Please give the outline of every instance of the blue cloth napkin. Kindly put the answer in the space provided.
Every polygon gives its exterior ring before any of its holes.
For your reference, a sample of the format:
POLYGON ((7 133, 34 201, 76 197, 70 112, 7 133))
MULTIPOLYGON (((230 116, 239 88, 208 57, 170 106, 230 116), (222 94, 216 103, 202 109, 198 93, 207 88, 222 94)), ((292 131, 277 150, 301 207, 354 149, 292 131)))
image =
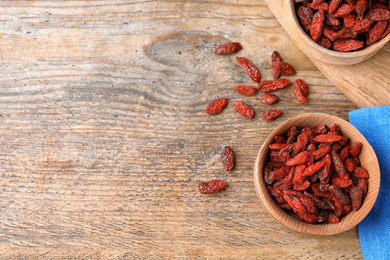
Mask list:
POLYGON ((363 255, 365 260, 376 259, 374 260, 390 259, 390 170, 390 106, 384 106, 380 107, 372 107, 355 110, 349 113, 349 120, 365 137, 375 151, 378 159, 381 173, 380 188, 377 200, 373 208, 366 218, 358 225, 358 231, 363 255))

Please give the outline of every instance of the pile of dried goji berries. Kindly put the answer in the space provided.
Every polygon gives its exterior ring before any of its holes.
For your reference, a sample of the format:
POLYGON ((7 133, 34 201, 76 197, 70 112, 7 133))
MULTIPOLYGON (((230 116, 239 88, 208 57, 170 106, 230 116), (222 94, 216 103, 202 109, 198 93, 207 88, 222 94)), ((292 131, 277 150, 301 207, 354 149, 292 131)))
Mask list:
MULTIPOLYGON (((207 182, 200 182, 198 188, 200 193, 205 194, 210 194, 218 192, 225 188, 227 184, 224 181, 220 180, 211 180, 207 182)), ((223 166, 226 171, 232 171, 235 167, 235 155, 233 151, 229 146, 225 146, 222 150, 221 154, 221 158, 223 166)))
POLYGON ((347 52, 361 49, 369 46, 373 44, 386 36, 390 33, 390 27, 388 23, 390 19, 390 11, 389 0, 300 0, 295 0, 297 12, 297 16, 304 31, 317 43, 326 48, 341 52, 347 52))
MULTIPOLYGON (((246 72, 251 79, 259 85, 256 87, 247 85, 237 86, 234 90, 243 95, 250 96, 254 95, 259 91, 265 93, 272 92, 289 86, 292 83, 286 79, 277 79, 281 76, 290 76, 295 74, 296 72, 292 66, 288 63, 283 61, 277 50, 272 53, 272 73, 274 80, 265 80, 261 81, 261 76, 258 69, 245 57, 236 57, 236 59, 239 64, 246 72)), ((308 87, 306 83, 303 80, 299 79, 294 82, 294 94, 300 102, 307 103, 308 87)), ((241 43, 236 42, 230 42, 218 46, 214 53, 219 55, 223 55, 235 53, 242 49, 241 43)), ((220 113, 227 105, 228 101, 225 97, 212 102, 207 106, 206 111, 208 114, 213 115, 220 113)), ((255 113, 251 107, 241 101, 236 101, 234 106, 236 111, 243 116, 249 118, 253 118, 255 113)), ((279 110, 268 110, 262 113, 263 120, 268 121, 275 120, 284 114, 279 110)), ((261 100, 262 103, 270 105, 277 103, 279 99, 275 94, 266 94, 261 100)))
POLYGON ((341 218, 352 210, 358 211, 367 192, 369 175, 366 170, 362 168, 358 157, 360 153, 362 144, 358 142, 350 142, 347 136, 343 136, 337 124, 328 129, 324 124, 313 128, 304 128, 300 130, 294 125, 285 135, 275 136, 273 143, 268 146, 271 150, 269 159, 264 168, 264 179, 270 193, 281 208, 294 211, 298 216, 299 220, 309 223, 319 223, 325 221, 337 224, 341 218))

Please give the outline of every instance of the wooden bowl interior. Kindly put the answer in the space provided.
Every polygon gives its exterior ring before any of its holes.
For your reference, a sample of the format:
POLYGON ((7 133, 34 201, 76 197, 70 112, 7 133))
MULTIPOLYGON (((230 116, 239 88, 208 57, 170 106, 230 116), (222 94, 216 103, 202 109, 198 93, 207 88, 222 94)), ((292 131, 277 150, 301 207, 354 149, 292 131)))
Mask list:
POLYGON ((300 24, 297 18, 294 0, 286 0, 286 8, 288 11, 288 21, 285 26, 284 26, 286 30, 290 30, 290 35, 293 40, 309 58, 319 60, 325 63, 337 65, 351 65, 356 64, 365 60, 371 57, 379 51, 390 39, 390 34, 376 43, 372 45, 361 50, 350 52, 339 52, 327 49, 323 47, 315 42, 305 33, 300 24))
POLYGON ((255 163, 254 176, 255 189, 260 200, 269 214, 279 222, 289 228, 298 232, 315 235, 330 235, 340 233, 352 228, 365 218, 374 205, 379 191, 380 181, 380 173, 378 161, 374 150, 361 133, 352 125, 348 122, 340 118, 326 114, 314 113, 306 114, 289 119, 274 130, 265 141, 259 152, 255 163), (341 219, 339 223, 335 224, 329 223, 313 224, 309 224, 302 222, 291 216, 283 210, 276 204, 271 196, 263 179, 263 168, 268 159, 270 151, 268 147, 273 141, 273 136, 284 134, 294 125, 300 128, 309 127, 311 128, 321 124, 324 124, 330 127, 335 123, 339 125, 342 134, 348 136, 351 141, 360 141, 362 144, 362 150, 359 156, 362 166, 369 172, 370 176, 368 180, 368 191, 367 195, 364 199, 361 208, 357 211, 352 211, 341 219))

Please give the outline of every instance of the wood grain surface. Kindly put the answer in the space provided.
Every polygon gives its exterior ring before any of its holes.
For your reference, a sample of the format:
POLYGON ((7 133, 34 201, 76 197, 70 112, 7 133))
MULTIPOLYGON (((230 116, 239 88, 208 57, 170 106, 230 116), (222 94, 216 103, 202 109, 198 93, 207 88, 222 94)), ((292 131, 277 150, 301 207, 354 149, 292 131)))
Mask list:
POLYGON ((0 70, 0 164, 0 259, 281 259, 362 259, 357 230, 353 229, 338 235, 325 237, 305 235, 290 231, 270 217, 257 199, 253 183, 253 167, 258 150, 272 129, 291 117, 309 112, 322 112, 348 119, 348 112, 358 108, 327 79, 293 43, 262 0, 182 1, 109 0, 105 1, 0 1, 0 70), (240 41, 244 48, 238 55, 247 57, 260 69, 263 79, 271 79, 270 57, 273 50, 278 50, 284 60, 293 65, 298 73, 288 79, 303 78, 309 85, 309 104, 302 104, 296 100, 291 86, 276 92, 281 100, 271 108, 259 102, 262 95, 242 96, 233 90, 237 84, 253 84, 235 61, 235 55, 223 57, 212 54, 215 46, 228 41, 240 41), (198 182, 216 178, 225 180, 229 185, 224 191, 207 197, 197 191, 198 182), (223 170, 220 160, 220 151, 224 145, 229 145, 236 152, 237 168, 229 174, 223 170), (230 99, 227 107, 220 115, 208 116, 204 111, 208 103, 222 96, 230 99), (241 100, 255 109, 256 116, 250 121, 236 113, 233 105, 236 100, 241 100), (285 115, 273 122, 263 122, 260 114, 268 108, 281 109, 285 115))

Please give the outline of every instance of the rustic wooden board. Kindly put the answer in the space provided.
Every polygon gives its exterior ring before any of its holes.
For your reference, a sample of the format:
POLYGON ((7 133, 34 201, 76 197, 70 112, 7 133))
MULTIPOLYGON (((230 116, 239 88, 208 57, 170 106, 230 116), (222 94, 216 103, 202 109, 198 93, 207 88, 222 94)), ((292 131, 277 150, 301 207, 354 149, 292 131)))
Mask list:
POLYGON ((388 76, 390 73, 390 44, 386 44, 379 52, 369 59, 358 64, 346 66, 324 63, 321 59, 317 59, 310 55, 310 50, 306 49, 294 34, 299 33, 291 29, 291 22, 286 19, 289 15, 289 8, 287 8, 287 2, 291 0, 273 1, 275 0, 266 0, 266 2, 275 16, 288 33, 308 56, 320 71, 355 104, 359 107, 364 107, 390 105, 390 80, 388 76))
POLYGON ((349 111, 358 108, 330 82, 293 43, 262 0, 195 1, 145 1, 141 0, 73 1, 12 1, 0 1, 1 27, 0 58, 0 166, 0 259, 75 259, 192 259, 197 257, 216 259, 309 259, 362 259, 360 247, 356 229, 331 237, 308 236, 292 232, 271 218, 258 201, 253 184, 253 167, 258 150, 269 133, 284 120, 308 112, 324 112, 347 119, 349 111), (294 97, 291 86, 277 92, 280 102, 272 107, 284 111, 284 116, 274 122, 263 122, 259 116, 268 107, 258 101, 262 95, 243 97, 233 90, 236 84, 252 83, 235 62, 235 56, 221 57, 211 54, 217 44, 232 40, 241 42, 244 48, 238 55, 249 57, 260 69, 264 79, 271 79, 270 54, 275 48, 299 73, 288 79, 304 78, 310 86, 309 104, 301 104, 294 97), (228 186, 223 192, 210 196, 201 195, 197 190, 198 182, 214 178, 226 179, 228 186), (227 144, 233 148, 237 157, 237 169, 227 174, 220 164, 220 149, 227 144), (203 112, 207 104, 218 97, 229 98, 227 110, 212 118, 203 112), (233 103, 240 99, 255 108, 256 116, 252 121, 234 113, 233 103))

